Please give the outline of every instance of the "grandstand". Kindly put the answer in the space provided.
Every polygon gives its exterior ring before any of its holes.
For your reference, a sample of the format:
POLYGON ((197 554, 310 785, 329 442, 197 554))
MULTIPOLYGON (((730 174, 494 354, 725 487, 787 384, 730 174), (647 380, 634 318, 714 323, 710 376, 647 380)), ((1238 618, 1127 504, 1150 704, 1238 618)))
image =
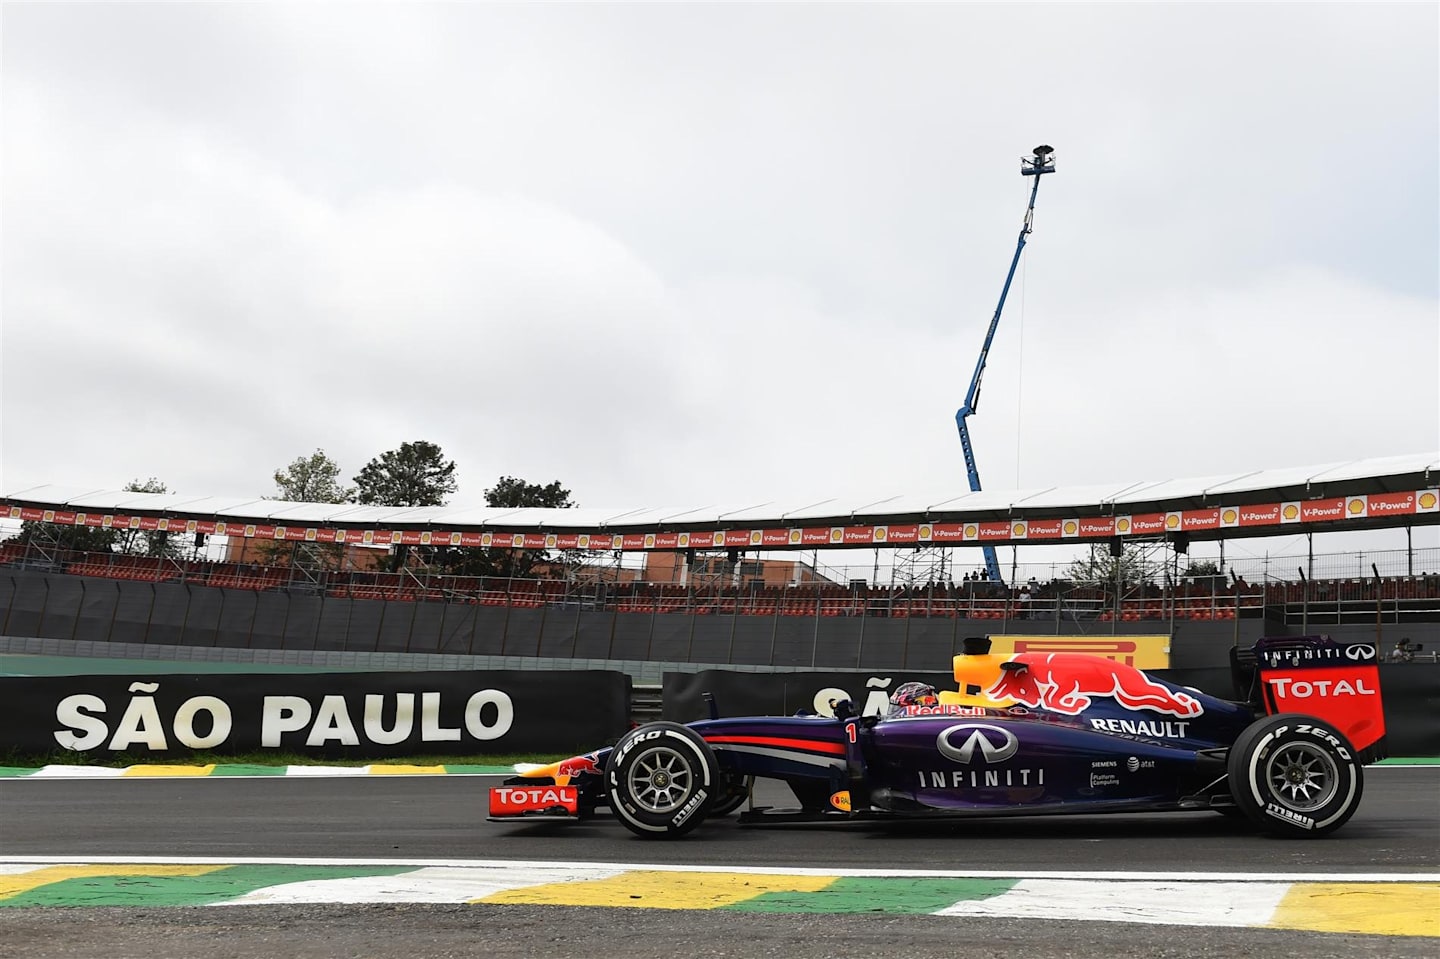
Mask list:
POLYGON ((1440 454, 1222 477, 1095 488, 970 494, 946 500, 900 497, 864 504, 619 511, 407 509, 197 498, 45 487, 5 494, 0 512, 35 529, 86 525, 230 539, 249 562, 192 554, 190 558, 71 552, 39 535, 0 544, 0 635, 290 649, 387 650, 645 659, 764 665, 942 665, 962 634, 977 632, 1076 635, 1168 632, 1201 665, 1217 665, 1217 651, 1268 632, 1324 630, 1418 642, 1432 654, 1440 640, 1440 548, 1428 545, 1365 555, 1275 556, 1223 561, 1226 540, 1396 527, 1431 534, 1440 523, 1440 454), (1012 564, 1009 584, 981 576, 976 547, 986 541, 1023 549, 1094 546, 1152 550, 1159 558, 1146 575, 1117 582, 1070 582, 1064 565, 1012 564), (424 565, 425 546, 562 551, 568 561, 540 567, 533 578, 457 576, 424 565), (399 571, 345 568, 345 547, 413 546, 399 571), (1219 546, 1219 568, 1180 566, 1193 542, 1219 546), (337 562, 289 562, 299 554, 259 545, 326 546, 337 562), (822 566, 825 558, 874 556, 869 568, 822 566), (943 557, 935 567, 900 561, 929 551, 943 557))

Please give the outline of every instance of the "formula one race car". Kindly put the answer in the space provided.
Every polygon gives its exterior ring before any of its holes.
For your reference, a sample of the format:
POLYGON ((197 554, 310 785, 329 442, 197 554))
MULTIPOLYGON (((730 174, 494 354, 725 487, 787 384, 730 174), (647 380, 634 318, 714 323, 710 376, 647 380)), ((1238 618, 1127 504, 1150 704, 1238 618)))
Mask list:
POLYGON ((1240 701, 1225 700, 1153 677, 1127 664, 1079 653, 991 655, 987 639, 969 639, 953 665, 958 691, 922 690, 894 698, 887 716, 860 716, 848 701, 833 703, 835 716, 712 718, 685 724, 657 722, 637 727, 606 748, 545 766, 516 766, 519 776, 490 791, 490 820, 583 819, 607 805, 628 829, 645 838, 679 837, 707 818, 731 814, 751 797, 756 777, 788 783, 799 807, 785 810, 751 806, 738 817, 742 825, 930 819, 1033 814, 1208 810, 1246 817, 1280 837, 1316 837, 1335 831, 1353 815, 1362 795, 1362 765, 1385 757, 1385 733, 1375 647, 1309 636, 1261 639, 1251 650, 1232 650, 1232 668, 1240 701))

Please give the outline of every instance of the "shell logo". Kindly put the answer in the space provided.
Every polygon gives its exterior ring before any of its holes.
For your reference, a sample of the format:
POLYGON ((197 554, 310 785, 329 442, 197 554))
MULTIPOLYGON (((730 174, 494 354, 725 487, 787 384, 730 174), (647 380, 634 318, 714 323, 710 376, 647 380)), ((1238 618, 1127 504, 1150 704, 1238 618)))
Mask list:
POLYGON ((791 544, 799 544, 802 540, 802 534, 800 529, 791 529, 788 535, 788 539, 791 544))
POLYGON ((512 534, 511 541, 512 546, 516 548, 523 547, 524 543, 524 538, 523 534, 512 534))
MULTIPOLYGON (((373 531, 366 530, 362 534, 362 543, 369 545, 373 543, 373 531)), ((481 540, 485 540, 484 545, 489 545, 488 540, 489 534, 485 534, 481 540)), ((246 535, 253 535, 248 526, 246 535)))
POLYGON ((314 528, 307 528, 305 534, 305 540, 308 542, 316 542, 318 535, 318 530, 314 528))
POLYGON ((1181 524, 1181 519, 1179 514, 1172 514, 1174 513, 1166 515, 1166 529, 1177 529, 1181 524))
POLYGON ((712 537, 712 541, 713 545, 718 547, 724 545, 725 539, 723 531, 715 531, 712 537))
POLYGON ((1130 530, 1130 520, 1125 517, 1120 517, 1116 523, 1116 529, 1119 534, 1127 534, 1130 530))
POLYGON ((623 547, 623 536, 619 534, 615 534, 612 538, 611 548, 615 550, 621 550, 623 547))
MULTIPOLYGON (((546 548, 553 548, 557 545, 558 540, 555 534, 547 534, 545 541, 546 548)), ((458 542, 458 534, 456 534, 456 539, 458 542)))
POLYGON ((189 520, 186 524, 186 533, 192 533, 196 532, 197 526, 197 521, 193 520, 189 520))
POLYGON ((1072 536, 1078 534, 1078 523, 1073 520, 1066 520, 1063 525, 1062 532, 1066 535, 1072 536))
POLYGON ((888 534, 888 531, 886 527, 880 526, 882 527, 875 527, 873 531, 873 541, 878 543, 885 542, 888 534))
POLYGON ((459 546, 462 542, 462 534, 457 531, 450 534, 450 544, 453 546, 459 546))
POLYGON ((1347 506, 1348 512, 1353 515, 1359 515, 1365 512, 1366 506, 1366 501, 1362 498, 1357 497, 1350 500, 1347 506))
POLYGON ((1282 514, 1284 519, 1292 521, 1298 518, 1299 514, 1299 508, 1293 504, 1286 504, 1283 509, 1282 514))
MULTIPOLYGON (((274 527, 273 538, 279 540, 285 539, 287 534, 287 528, 282 526, 274 527)), ((394 534, 397 543, 399 540, 399 534, 398 532, 394 534)))
POLYGON ((978 537, 978 527, 974 525, 967 525, 964 527, 963 536, 967 539, 973 539, 978 537))
POLYGON ((678 534, 677 545, 681 548, 689 548, 689 532, 682 532, 678 534))
POLYGON ((1238 514, 1236 510, 1232 508, 1228 508, 1222 511, 1221 521, 1225 524, 1233 524, 1237 522, 1238 518, 1238 514))
POLYGON ((654 534, 646 534, 644 540, 644 545, 646 549, 650 549, 654 548, 656 540, 654 534))
POLYGON ((839 543, 843 541, 843 530, 839 528, 832 528, 830 534, 830 541, 833 543, 839 543))
MULTIPOLYGON (((138 529, 140 526, 140 517, 130 517, 128 525, 130 529, 138 529)), ((224 535, 224 523, 216 523, 216 531, 218 535, 224 535)))
POLYGON ((1012 535, 1016 538, 1025 538, 1027 528, 1025 522, 1018 522, 1012 525, 1012 535))
POLYGON ((390 540, 392 544, 399 544, 403 542, 403 537, 402 532, 397 530, 398 531, 392 531, 390 535, 390 540))
POLYGON ((749 539, 750 545, 755 546, 761 545, 763 541, 763 535, 761 531, 757 530, 753 530, 750 532, 749 539))
POLYGON ((337 543, 341 543, 345 541, 346 534, 344 530, 338 529, 333 531, 333 541, 337 543))
POLYGON ((45 510, 42 515, 43 522, 49 523, 53 522, 55 518, 55 510, 45 510))
POLYGON ((1425 491, 1419 496, 1418 503, 1419 507, 1426 510, 1434 509, 1437 504, 1437 495, 1429 491, 1425 491))
POLYGON ((920 525, 918 533, 919 539, 924 540, 928 540, 932 538, 932 527, 928 525, 920 525))
MULTIPOLYGON (((222 521, 215 524, 215 535, 226 535, 226 523, 222 521)), ((139 521, 138 517, 132 517, 130 521, 131 528, 138 528, 139 524, 139 521)))
POLYGON ((421 545, 429 545, 432 539, 432 535, 430 531, 422 531, 420 538, 421 545))
POLYGON ((112 527, 113 517, 109 515, 104 515, 102 518, 102 527, 107 528, 112 527))
POLYGON ((10 518, 15 519, 20 518, 21 514, 20 508, 16 506, 11 506, 9 513, 10 518))

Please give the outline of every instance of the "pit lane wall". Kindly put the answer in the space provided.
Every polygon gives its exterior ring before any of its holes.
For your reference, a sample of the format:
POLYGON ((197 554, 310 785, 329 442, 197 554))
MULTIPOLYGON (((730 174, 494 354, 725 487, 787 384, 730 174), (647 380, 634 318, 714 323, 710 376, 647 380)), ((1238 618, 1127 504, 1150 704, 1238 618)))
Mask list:
POLYGON ((618 737, 629 727, 631 685, 629 675, 616 671, 572 670, 551 672, 461 671, 282 674, 181 674, 148 672, 141 667, 129 674, 0 678, 0 755, 41 756, 67 750, 84 759, 106 754, 179 759, 198 750, 224 755, 272 752, 349 759, 446 755, 577 753, 618 737))
MULTIPOLYGON (((760 673, 709 670, 697 672, 666 672, 663 681, 663 719, 684 723, 710 716, 704 694, 709 692, 722 716, 789 715, 800 709, 826 713, 828 700, 849 698, 865 713, 879 713, 887 706, 889 693, 904 682, 921 681, 942 689, 955 688, 952 672, 897 670, 760 673)), ((1430 663, 1381 664, 1379 668, 1390 756, 1401 757, 1440 757, 1440 664, 1430 663)), ((1229 668, 1147 669, 1150 675, 1226 698, 1234 696, 1229 668)))

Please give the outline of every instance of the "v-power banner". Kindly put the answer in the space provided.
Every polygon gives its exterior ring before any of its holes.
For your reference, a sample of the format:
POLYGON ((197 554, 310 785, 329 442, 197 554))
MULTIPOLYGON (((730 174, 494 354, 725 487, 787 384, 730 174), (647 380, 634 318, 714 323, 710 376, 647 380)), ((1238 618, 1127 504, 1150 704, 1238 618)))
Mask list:
POLYGON ((579 751, 621 735, 629 726, 630 676, 614 671, 437 671, 400 673, 107 675, 0 679, 0 751, 32 756, 70 749, 80 753, 180 757, 199 750, 228 754, 274 751, 326 757, 377 758, 407 756, 579 751))

